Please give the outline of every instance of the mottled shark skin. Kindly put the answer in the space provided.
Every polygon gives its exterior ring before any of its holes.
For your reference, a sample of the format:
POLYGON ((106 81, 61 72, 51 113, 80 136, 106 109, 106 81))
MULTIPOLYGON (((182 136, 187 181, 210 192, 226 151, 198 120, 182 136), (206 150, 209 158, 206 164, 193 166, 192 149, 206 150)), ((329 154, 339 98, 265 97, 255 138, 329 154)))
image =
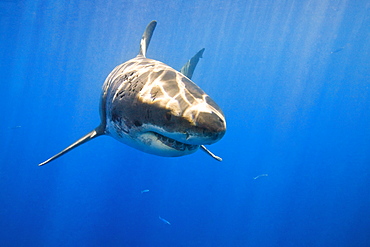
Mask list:
POLYGON ((220 157, 216 156, 204 146, 217 142, 224 136, 226 129, 226 121, 221 109, 208 95, 191 80, 195 68, 205 49, 200 50, 197 54, 184 65, 180 72, 161 62, 146 57, 146 52, 156 25, 156 21, 152 21, 147 27, 142 37, 138 56, 116 67, 108 76, 103 85, 100 104, 100 112, 101 122, 99 126, 53 157, 39 164, 41 166, 57 158, 78 146, 100 135, 109 135, 121 142, 139 150, 159 156, 176 157, 191 154, 201 148, 214 158, 221 161, 220 157))

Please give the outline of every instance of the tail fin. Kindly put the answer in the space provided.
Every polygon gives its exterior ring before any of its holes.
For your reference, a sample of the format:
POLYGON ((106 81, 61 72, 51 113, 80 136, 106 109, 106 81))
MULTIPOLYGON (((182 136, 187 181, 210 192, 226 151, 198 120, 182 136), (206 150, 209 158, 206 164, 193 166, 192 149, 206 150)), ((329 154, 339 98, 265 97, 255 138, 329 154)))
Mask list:
POLYGON ((153 33, 157 23, 156 21, 153 21, 149 23, 145 30, 141 39, 140 46, 140 51, 138 55, 140 55, 146 57, 146 52, 148 47, 153 33))
POLYGON ((204 48, 199 51, 198 51, 196 55, 195 55, 181 68, 180 72, 184 75, 190 79, 191 79, 196 66, 197 66, 198 63, 200 58, 202 58, 203 53, 205 49, 206 48, 204 48))
POLYGON ((100 126, 87 134, 69 146, 57 154, 53 156, 45 161, 39 164, 38 166, 42 166, 54 160, 70 151, 75 148, 99 136, 104 134, 105 132, 105 131, 104 127, 100 126))

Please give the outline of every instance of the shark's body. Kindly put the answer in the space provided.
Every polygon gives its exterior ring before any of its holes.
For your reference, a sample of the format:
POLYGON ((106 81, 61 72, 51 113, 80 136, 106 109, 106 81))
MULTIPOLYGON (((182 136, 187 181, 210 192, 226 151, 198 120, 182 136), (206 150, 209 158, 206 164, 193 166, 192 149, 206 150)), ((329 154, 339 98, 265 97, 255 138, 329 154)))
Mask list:
POLYGON ((39 165, 43 165, 59 157, 74 148, 100 135, 108 135, 130 146, 145 152, 157 155, 173 157, 185 155, 193 153, 200 147, 214 158, 222 160, 203 146, 214 143, 221 139, 226 130, 226 124, 224 116, 217 104, 194 83, 190 80, 196 65, 203 53, 204 49, 197 53, 179 72, 164 63, 146 57, 146 53, 156 22, 152 21, 147 27, 143 35, 138 56, 116 67, 108 76, 103 86, 100 105, 101 124, 95 129, 59 153, 39 165))

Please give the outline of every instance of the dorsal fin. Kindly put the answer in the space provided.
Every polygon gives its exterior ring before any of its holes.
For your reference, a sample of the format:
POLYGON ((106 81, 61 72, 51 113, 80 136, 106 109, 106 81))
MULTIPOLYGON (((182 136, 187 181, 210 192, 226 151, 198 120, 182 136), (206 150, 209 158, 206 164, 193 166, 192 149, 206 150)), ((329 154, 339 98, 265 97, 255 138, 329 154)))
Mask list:
POLYGON ((149 23, 145 30, 141 39, 140 46, 140 51, 138 55, 146 57, 147 48, 148 48, 151 38, 157 23, 156 21, 153 21, 149 23))
POLYGON ((196 66, 199 61, 200 58, 202 58, 203 53, 205 49, 206 48, 203 48, 194 55, 181 69, 180 72, 184 75, 190 79, 191 79, 192 76, 196 66))

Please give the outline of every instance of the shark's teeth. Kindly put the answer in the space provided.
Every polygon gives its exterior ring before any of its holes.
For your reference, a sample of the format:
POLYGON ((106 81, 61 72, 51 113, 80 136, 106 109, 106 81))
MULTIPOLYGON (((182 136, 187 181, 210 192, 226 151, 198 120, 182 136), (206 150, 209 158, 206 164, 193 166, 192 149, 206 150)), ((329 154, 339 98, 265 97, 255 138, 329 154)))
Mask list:
POLYGON ((198 148, 198 145, 184 144, 186 143, 179 142, 175 140, 162 135, 155 132, 153 132, 160 141, 164 144, 174 149, 181 151, 189 150, 193 150, 198 148))

